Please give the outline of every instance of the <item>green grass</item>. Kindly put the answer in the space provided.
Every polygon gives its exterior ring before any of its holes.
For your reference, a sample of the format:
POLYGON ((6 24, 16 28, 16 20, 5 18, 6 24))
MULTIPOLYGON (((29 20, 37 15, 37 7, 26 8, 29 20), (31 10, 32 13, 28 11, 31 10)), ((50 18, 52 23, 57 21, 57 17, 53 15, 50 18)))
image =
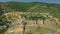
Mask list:
POLYGON ((60 5, 58 4, 51 4, 39 2, 33 2, 29 3, 21 2, 8 2, 4 3, 0 3, 0 8, 5 9, 5 12, 11 12, 13 10, 23 12, 30 12, 43 13, 52 13, 50 14, 57 18, 60 18, 60 5), (1 7, 3 4, 3 8, 1 7), (30 8, 34 7, 33 8, 33 9, 30 8))
MULTIPOLYGON (((19 12, 30 12, 33 13, 33 15, 35 15, 34 13, 37 13, 39 17, 40 14, 39 13, 50 13, 50 15, 52 15, 52 16, 60 19, 60 5, 59 4, 48 4, 48 3, 41 3, 41 2, 31 2, 31 3, 24 3, 24 2, 5 2, 5 3, 0 3, 0 8, 4 10, 5 9, 4 13, 11 12, 14 10, 14 11, 19 11, 19 12), (2 6, 3 6, 3 7, 2 6)), ((38 34, 43 34, 47 32, 54 33, 57 31, 51 28, 41 27, 40 26, 37 27, 35 26, 35 27, 26 27, 29 28, 30 30, 33 30, 29 32, 27 32, 27 34, 37 34, 38 33, 38 34)), ((7 20, 4 18, 4 16, 0 18, 4 21, 4 20, 7 20), (4 18, 4 19, 3 18, 4 18)), ((32 16, 32 14, 30 15, 30 14, 26 13, 27 16, 32 16)), ((0 32, 6 32, 4 30, 0 30, 0 32)), ((35 19, 37 15, 34 18, 31 19, 35 19)), ((43 19, 45 19, 44 17, 43 19)), ((24 14, 23 14, 24 15, 24 14)), ((25 16, 24 16, 25 17, 25 16)), ((59 33, 58 34, 59 34, 59 33)))
POLYGON ((53 29, 53 28, 41 27, 37 25, 37 28, 36 26, 26 27, 26 28, 31 30, 26 33, 29 34, 38 34, 36 33, 41 34, 50 33, 54 34, 57 30, 53 29))

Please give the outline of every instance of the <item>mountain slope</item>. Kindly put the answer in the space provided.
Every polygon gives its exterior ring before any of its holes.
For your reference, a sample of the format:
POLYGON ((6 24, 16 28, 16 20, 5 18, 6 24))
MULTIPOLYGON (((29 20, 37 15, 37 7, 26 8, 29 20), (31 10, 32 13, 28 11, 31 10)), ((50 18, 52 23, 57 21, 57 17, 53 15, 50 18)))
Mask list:
POLYGON ((4 3, 1 3, 0 6, 4 6, 0 8, 4 9, 5 12, 9 12, 10 10, 10 12, 14 10, 15 11, 28 12, 39 12, 37 13, 42 12, 44 12, 49 13, 55 17, 59 18, 60 16, 60 5, 56 4, 51 4, 38 2, 33 2, 29 3, 19 2, 8 2, 4 3))
POLYGON ((0 8, 3 10, 1 11, 0 12, 4 11, 3 12, 3 13, 0 17, 0 26, 4 25, 8 28, 4 29, 1 30, 0 28, 0 32, 3 34, 19 34, 24 33, 22 32, 23 30, 23 25, 25 24, 22 24, 26 22, 26 27, 25 25, 26 29, 26 32, 25 30, 26 34, 55 34, 53 33, 58 34, 56 33, 60 34, 59 31, 60 33, 60 5, 56 4, 51 4, 38 2, 24 3, 26 2, 3 2, 5 3, 0 3, 0 8), (4 32, 5 33, 3 33, 3 32, 4 32))

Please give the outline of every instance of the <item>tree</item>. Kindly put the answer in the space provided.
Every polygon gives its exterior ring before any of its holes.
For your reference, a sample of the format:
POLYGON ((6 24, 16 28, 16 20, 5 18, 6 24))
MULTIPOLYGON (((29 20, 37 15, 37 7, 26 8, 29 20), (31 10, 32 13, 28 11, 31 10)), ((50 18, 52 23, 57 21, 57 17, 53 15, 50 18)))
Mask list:
POLYGON ((4 34, 4 32, 8 30, 9 26, 10 23, 12 22, 7 21, 6 17, 7 18, 5 15, 1 15, 0 18, 0 26, 4 27, 2 28, 4 29, 0 29, 0 34, 4 34), (8 23, 9 23, 9 24, 8 24, 8 23))
POLYGON ((3 8, 2 10, 0 7, 0 17, 3 13, 4 14, 3 8))
POLYGON ((44 23, 44 22, 46 19, 46 17, 42 16, 41 15, 40 19, 43 20, 43 25, 44 23))
POLYGON ((25 28, 27 23, 25 18, 23 16, 23 22, 22 20, 23 28, 23 34, 25 34, 25 29, 27 28, 25 28))

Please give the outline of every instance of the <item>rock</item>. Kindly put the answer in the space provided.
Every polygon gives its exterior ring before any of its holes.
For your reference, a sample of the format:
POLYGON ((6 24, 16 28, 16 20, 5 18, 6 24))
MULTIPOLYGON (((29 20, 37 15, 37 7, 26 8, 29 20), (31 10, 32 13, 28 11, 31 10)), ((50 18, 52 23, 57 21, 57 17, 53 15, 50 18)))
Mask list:
POLYGON ((2 26, 0 26, 0 29, 4 29, 8 26, 4 25, 2 26))

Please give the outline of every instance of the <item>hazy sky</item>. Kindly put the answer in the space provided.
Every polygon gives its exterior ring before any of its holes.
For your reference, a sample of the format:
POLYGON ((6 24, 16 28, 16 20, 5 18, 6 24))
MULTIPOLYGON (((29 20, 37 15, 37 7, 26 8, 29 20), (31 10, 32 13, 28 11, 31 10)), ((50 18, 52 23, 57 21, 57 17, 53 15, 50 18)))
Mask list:
POLYGON ((60 4, 60 0, 0 0, 0 2, 12 1, 16 1, 23 2, 31 2, 35 1, 40 2, 44 2, 53 3, 60 4))

